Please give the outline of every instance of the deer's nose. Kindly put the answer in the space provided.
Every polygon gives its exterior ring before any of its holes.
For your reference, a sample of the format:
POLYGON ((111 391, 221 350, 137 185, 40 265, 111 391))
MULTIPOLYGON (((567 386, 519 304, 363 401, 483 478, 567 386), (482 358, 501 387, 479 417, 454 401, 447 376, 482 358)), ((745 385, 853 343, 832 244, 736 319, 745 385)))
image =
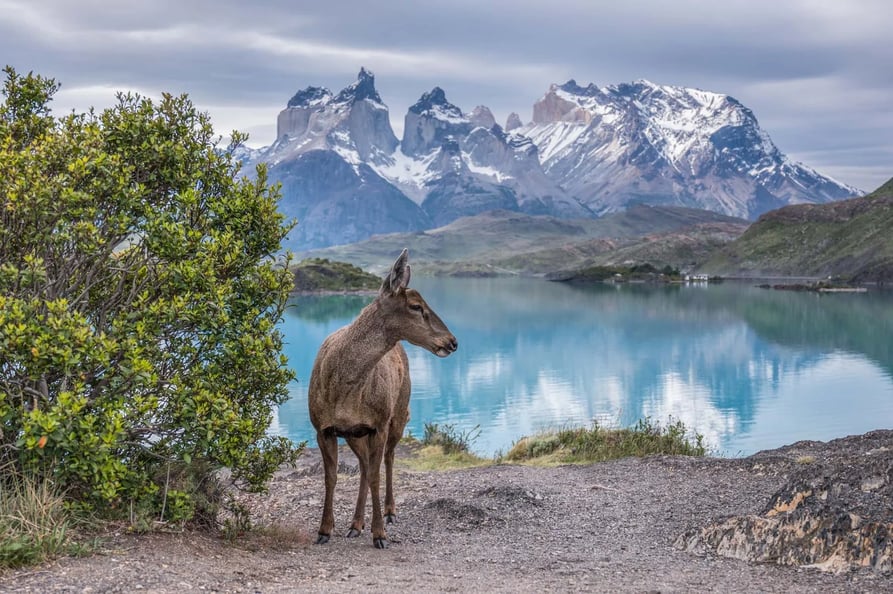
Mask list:
POLYGON ((450 340, 449 345, 448 344, 450 352, 455 352, 458 348, 458 343, 456 338, 452 337, 450 340))

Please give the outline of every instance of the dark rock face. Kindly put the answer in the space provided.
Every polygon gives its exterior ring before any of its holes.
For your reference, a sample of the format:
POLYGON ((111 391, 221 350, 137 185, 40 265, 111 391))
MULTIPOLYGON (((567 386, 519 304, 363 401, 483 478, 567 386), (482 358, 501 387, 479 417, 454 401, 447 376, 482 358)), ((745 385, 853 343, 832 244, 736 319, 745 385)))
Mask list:
POLYGON ((374 81, 374 75, 363 68, 361 68, 356 82, 340 91, 339 95, 335 98, 335 102, 342 103, 354 103, 365 99, 369 99, 377 103, 382 103, 381 97, 375 88, 374 81))
POLYGON ((773 495, 759 515, 728 517, 704 527, 691 529, 676 540, 676 547, 700 554, 708 552, 744 560, 796 566, 810 566, 836 572, 867 568, 884 575, 893 574, 893 431, 875 431, 862 435, 835 440, 824 444, 802 442, 777 451, 783 454, 788 449, 793 455, 793 467, 784 486, 773 495))
POLYGON ((377 233, 412 231, 431 227, 430 219, 416 204, 380 177, 366 165, 352 166, 333 151, 317 150, 300 155, 296 159, 271 167, 270 178, 282 180, 283 198, 279 206, 286 217, 298 219, 298 224, 283 242, 283 249, 304 250, 309 248, 356 242, 377 233))
POLYGON ((486 182, 454 171, 441 177, 429 185, 429 193, 421 206, 431 219, 435 226, 444 225, 461 217, 473 215, 492 210, 518 210, 517 199, 511 189, 505 186, 486 182))

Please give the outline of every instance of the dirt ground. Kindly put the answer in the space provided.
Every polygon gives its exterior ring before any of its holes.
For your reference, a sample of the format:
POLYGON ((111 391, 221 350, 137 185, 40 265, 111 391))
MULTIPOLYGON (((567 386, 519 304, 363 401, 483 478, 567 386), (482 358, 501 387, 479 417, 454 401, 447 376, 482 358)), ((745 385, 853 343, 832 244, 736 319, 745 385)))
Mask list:
MULTIPOLYGON (((275 476, 268 494, 244 498, 255 522, 272 528, 229 542, 209 533, 111 534, 95 555, 65 559, 0 575, 0 592, 345 592, 393 590, 412 592, 893 592, 893 576, 865 570, 834 574, 813 569, 753 563, 708 555, 700 557, 675 548, 674 541, 686 530, 725 516, 758 513, 804 456, 825 456, 827 443, 802 442, 744 459, 696 458, 658 456, 585 465, 548 468, 508 465, 449 471, 415 471, 401 466, 395 477, 398 523, 387 528, 392 542, 387 551, 373 548, 369 526, 360 538, 333 537, 327 545, 313 545, 322 505, 322 479, 318 452, 309 449, 295 469, 284 469, 275 476)), ((336 530, 343 535, 350 524, 358 482, 354 458, 344 451, 336 496, 336 530)))

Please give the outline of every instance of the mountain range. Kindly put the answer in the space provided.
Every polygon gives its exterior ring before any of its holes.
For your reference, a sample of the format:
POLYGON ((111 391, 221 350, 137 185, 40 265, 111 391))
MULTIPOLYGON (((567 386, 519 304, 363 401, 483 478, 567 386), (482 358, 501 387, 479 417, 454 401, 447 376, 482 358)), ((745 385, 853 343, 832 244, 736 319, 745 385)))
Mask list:
POLYGON ((271 180, 282 182, 281 211, 300 222, 282 246, 297 251, 359 241, 378 234, 417 231, 444 226, 462 217, 500 210, 567 219, 597 218, 641 204, 696 208, 753 220, 766 211, 790 204, 827 202, 862 194, 858 189, 840 183, 784 156, 760 127, 752 112, 730 96, 693 89, 655 84, 645 81, 602 87, 578 85, 575 81, 553 86, 534 104, 532 121, 525 123, 513 113, 501 127, 487 107, 479 106, 468 112, 449 102, 443 89, 437 87, 423 94, 405 115, 402 140, 397 138, 390 124, 389 111, 376 89, 373 74, 362 68, 355 82, 337 93, 312 85, 294 94, 278 117, 276 142, 262 149, 245 151, 240 157, 249 164, 267 161, 271 180))

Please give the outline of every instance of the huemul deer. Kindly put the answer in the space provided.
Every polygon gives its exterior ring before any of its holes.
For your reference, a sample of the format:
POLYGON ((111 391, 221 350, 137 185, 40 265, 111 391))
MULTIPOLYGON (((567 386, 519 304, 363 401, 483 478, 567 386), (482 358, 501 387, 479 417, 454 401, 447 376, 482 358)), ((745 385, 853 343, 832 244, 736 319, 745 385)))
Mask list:
POLYGON ((310 417, 315 429, 324 467, 325 497, 317 544, 328 543, 334 527, 333 499, 338 467, 338 436, 345 439, 359 461, 360 483, 354 516, 347 537, 358 537, 364 528, 366 495, 371 488, 372 500, 372 534, 374 547, 383 549, 389 546, 384 522, 393 523, 396 517, 392 480, 395 447, 401 438, 409 416, 409 403, 411 386, 407 356, 399 341, 404 340, 428 350, 440 357, 446 357, 458 349, 457 339, 417 291, 407 288, 410 278, 407 249, 404 249, 383 281, 377 298, 362 310, 352 323, 338 330, 325 339, 317 355, 310 378, 308 400, 310 417), (379 495, 381 462, 384 458, 386 475, 386 495, 383 515, 379 495))

